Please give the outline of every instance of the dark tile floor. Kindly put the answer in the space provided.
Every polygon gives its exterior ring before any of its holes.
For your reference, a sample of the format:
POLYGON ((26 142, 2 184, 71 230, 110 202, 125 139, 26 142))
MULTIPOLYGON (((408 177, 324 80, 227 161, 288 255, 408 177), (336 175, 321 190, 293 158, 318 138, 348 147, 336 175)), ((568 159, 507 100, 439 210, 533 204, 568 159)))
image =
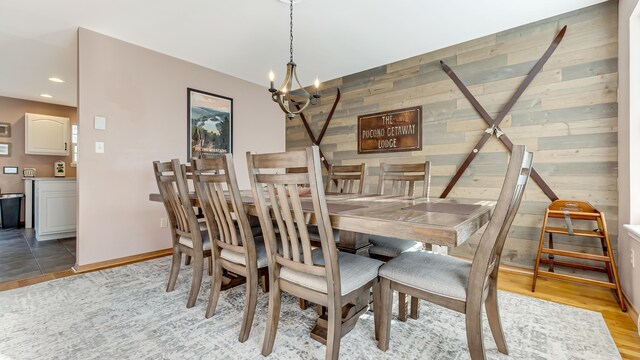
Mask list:
POLYGON ((0 231, 0 282, 15 280, 43 274, 61 271, 69 269, 75 264, 76 258, 76 238, 60 239, 62 240, 39 241, 35 239, 35 235, 33 229, 4 229, 0 231))

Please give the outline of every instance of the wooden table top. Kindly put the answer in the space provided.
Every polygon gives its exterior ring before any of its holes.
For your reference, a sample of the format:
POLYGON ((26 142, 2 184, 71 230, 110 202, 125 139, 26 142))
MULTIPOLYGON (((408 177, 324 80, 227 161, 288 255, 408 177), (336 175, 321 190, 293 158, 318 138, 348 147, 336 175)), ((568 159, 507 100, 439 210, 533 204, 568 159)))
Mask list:
MULTIPOLYGON (((488 222, 496 202, 473 199, 448 199, 403 197, 395 196, 327 194, 326 199, 333 228, 347 231, 393 237, 450 247, 455 247, 464 243, 467 239, 488 222)), ((251 215, 257 215, 251 191, 243 190, 241 194, 247 212, 251 215)), ((149 194, 149 200, 161 202, 160 193, 149 194)), ((194 193, 190 195, 197 205, 197 198, 194 193)))

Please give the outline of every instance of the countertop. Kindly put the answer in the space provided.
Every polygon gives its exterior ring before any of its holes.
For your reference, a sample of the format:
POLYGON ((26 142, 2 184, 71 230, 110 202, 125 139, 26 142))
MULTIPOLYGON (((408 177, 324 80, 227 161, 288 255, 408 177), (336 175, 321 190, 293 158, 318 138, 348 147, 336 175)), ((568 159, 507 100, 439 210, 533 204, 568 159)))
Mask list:
POLYGON ((40 181, 65 181, 71 181, 71 180, 75 181, 77 179, 74 177, 24 177, 21 179, 25 180, 40 181))

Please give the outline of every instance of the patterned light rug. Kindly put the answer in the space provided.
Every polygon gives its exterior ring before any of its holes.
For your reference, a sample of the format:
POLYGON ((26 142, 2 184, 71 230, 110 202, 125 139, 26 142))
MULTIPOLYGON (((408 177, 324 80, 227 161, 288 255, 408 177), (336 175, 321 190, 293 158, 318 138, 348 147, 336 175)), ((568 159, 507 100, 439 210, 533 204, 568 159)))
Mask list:
MULTIPOLYGON (((189 286, 190 267, 183 266, 175 292, 165 293, 170 258, 155 260, 56 280, 10 291, 0 292, 0 359, 259 359, 266 319, 268 295, 260 293, 256 315, 250 337, 243 345, 237 341, 243 307, 244 287, 239 287, 222 293, 215 316, 210 319, 204 317, 210 286, 208 278, 204 281, 196 307, 189 309, 185 307, 189 286)), ((616 359, 620 356, 600 314, 501 291, 499 300, 510 356, 503 355, 498 352, 485 319, 485 345, 490 359, 616 359)), ((421 301, 421 319, 404 322, 392 321, 390 347, 387 352, 378 351, 373 336, 373 317, 370 312, 362 316, 354 330, 342 339, 340 355, 344 359, 469 359, 462 315, 421 301)), ((316 317, 313 308, 302 312, 294 298, 285 295, 278 334, 271 359, 324 359, 325 347, 308 337, 316 317)))

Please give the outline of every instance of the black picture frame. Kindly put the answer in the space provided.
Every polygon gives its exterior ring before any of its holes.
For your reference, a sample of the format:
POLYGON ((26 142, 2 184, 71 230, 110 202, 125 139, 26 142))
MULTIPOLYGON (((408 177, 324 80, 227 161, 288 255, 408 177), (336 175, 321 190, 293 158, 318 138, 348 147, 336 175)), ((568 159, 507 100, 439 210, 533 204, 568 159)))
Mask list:
POLYGON ((187 115, 188 127, 187 138, 187 159, 206 157, 210 157, 219 154, 232 153, 233 147, 233 99, 228 97, 191 88, 187 88, 187 115))

